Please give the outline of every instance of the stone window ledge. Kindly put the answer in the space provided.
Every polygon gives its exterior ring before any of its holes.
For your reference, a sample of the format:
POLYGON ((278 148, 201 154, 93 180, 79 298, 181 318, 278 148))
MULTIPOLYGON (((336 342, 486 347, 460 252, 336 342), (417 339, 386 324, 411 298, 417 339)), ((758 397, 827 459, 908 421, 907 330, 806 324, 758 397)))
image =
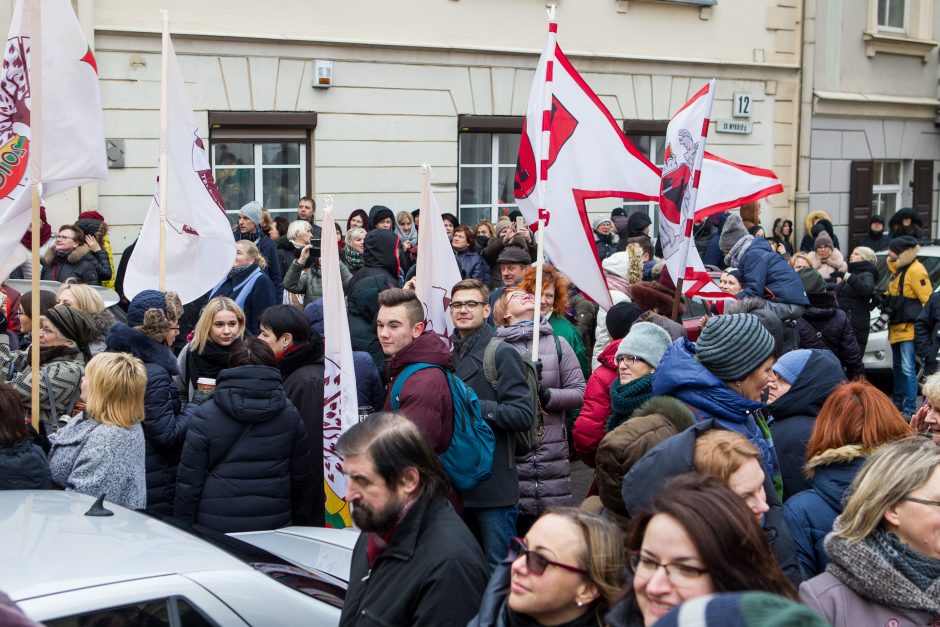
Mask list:
POLYGON ((930 56, 938 45, 938 41, 911 38, 900 34, 890 34, 882 32, 866 31, 863 36, 865 43, 867 57, 873 57, 879 53, 902 55, 921 57, 924 63, 928 61, 930 56))

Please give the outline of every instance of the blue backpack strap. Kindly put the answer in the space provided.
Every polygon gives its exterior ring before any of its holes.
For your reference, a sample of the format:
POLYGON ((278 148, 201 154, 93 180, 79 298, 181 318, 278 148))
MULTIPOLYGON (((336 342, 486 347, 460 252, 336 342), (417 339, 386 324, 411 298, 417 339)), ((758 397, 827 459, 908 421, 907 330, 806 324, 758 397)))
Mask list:
POLYGON ((437 368, 443 371, 444 369, 436 365, 428 363, 412 363, 405 367, 397 376, 390 392, 390 405, 393 410, 400 409, 400 395, 405 382, 414 373, 427 368, 437 368))

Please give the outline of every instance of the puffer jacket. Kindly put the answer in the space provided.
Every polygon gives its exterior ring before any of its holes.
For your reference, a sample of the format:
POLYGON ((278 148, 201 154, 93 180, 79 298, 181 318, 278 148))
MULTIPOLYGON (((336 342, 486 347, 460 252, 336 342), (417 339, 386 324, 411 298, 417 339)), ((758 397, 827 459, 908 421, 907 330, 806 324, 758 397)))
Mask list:
POLYGON ((387 288, 400 286, 399 278, 400 268, 396 250, 398 238, 393 232, 382 229, 377 229, 368 232, 365 238, 364 266, 355 273, 349 285, 347 295, 347 307, 351 341, 353 350, 369 352, 381 373, 385 371, 385 358, 375 330, 375 323, 379 308, 377 295, 387 288))
POLYGON ((9 445, 0 445, 0 490, 33 490, 48 489, 53 487, 47 457, 41 448, 28 437, 20 441, 9 445))
MULTIPOLYGON (((541 386, 550 390, 550 399, 544 409, 545 413, 537 447, 517 461, 520 490, 519 513, 538 516, 552 507, 571 505, 570 467, 565 422, 565 412, 579 407, 583 401, 585 389, 584 378, 574 352, 563 338, 556 339, 549 324, 543 320, 540 327, 539 356, 542 365, 541 386)), ((531 355, 533 323, 528 320, 497 329, 495 335, 524 355, 531 355)))
MULTIPOLYGON (((827 212, 820 210, 816 210, 808 213, 804 221, 804 234, 800 244, 800 251, 805 252, 814 252, 815 238, 818 232, 814 233, 814 223, 820 220, 827 220, 831 225, 831 217, 827 212)), ((834 249, 840 248, 837 239, 833 236, 834 249)), ((828 232, 832 236, 832 232, 828 232)))
POLYGON ((809 304, 798 274, 780 255, 773 251, 766 239, 760 238, 753 240, 736 261, 738 269, 743 273, 745 286, 743 292, 739 294, 738 299, 749 296, 763 298, 769 301, 801 305, 809 304))
MULTIPOLYGON (((889 283, 886 293, 889 297, 899 295, 900 274, 905 267, 909 267, 904 277, 903 296, 920 301, 921 306, 925 306, 933 292, 929 276, 924 266, 917 258, 920 249, 919 245, 901 252, 896 262, 887 261, 888 272, 894 275, 889 283)), ((905 323, 889 324, 889 343, 894 344, 915 339, 914 321, 905 323)))
POLYGON ((802 569, 807 577, 813 577, 825 571, 829 559, 824 548, 824 538, 832 530, 835 519, 842 511, 846 493, 857 474, 871 453, 859 445, 849 445, 838 448, 826 450, 806 462, 806 473, 810 478, 811 488, 793 496, 784 504, 784 514, 796 544, 802 569))
POLYGON ((168 347, 160 344, 145 334, 122 323, 116 323, 106 338, 109 351, 129 353, 139 358, 144 364, 147 375, 144 403, 145 415, 143 429, 145 438, 147 501, 147 512, 161 517, 172 515, 178 463, 187 427, 186 417, 180 414, 182 409, 178 387, 173 379, 180 374, 176 359, 168 347))
POLYGON ((595 248, 598 254, 598 258, 602 261, 611 255, 617 252, 619 239, 615 233, 610 233, 604 236, 596 231, 593 233, 594 237, 595 248))
POLYGON ((907 207, 895 212, 888 221, 891 239, 905 235, 920 239, 924 237, 926 232, 923 222, 918 213, 911 208, 907 207), (903 222, 906 217, 912 221, 910 225, 904 227, 903 222))
POLYGON ((621 340, 614 340, 599 354, 599 365, 591 374, 587 382, 582 409, 574 423, 573 436, 574 445, 577 453, 584 463, 591 467, 595 467, 595 456, 598 446, 606 432, 606 425, 611 412, 610 387, 618 377, 617 367, 614 360, 621 340))
POLYGON ((834 247, 831 253, 826 259, 820 258, 815 251, 808 253, 813 262, 817 266, 817 270, 820 274, 828 283, 835 284, 835 279, 843 276, 848 270, 848 266, 842 253, 834 247))
POLYGON ((45 256, 41 260, 43 266, 41 276, 42 280, 49 280, 65 282, 69 279, 73 279, 80 283, 99 285, 113 276, 107 253, 103 248, 93 253, 86 245, 82 244, 73 249, 67 256, 63 257, 56 256, 54 248, 47 249, 45 256))
POLYGON ((216 388, 207 402, 195 409, 187 433, 178 471, 174 510, 174 517, 224 533, 275 529, 292 524, 306 524, 312 519, 312 507, 323 509, 323 501, 311 497, 319 486, 311 486, 310 471, 312 463, 307 435, 300 416, 285 394, 280 371, 268 366, 247 365, 224 370, 218 375, 216 388))
POLYGON ((813 350, 802 371, 788 391, 767 407, 767 411, 773 418, 769 425, 780 465, 783 482, 783 497, 784 501, 801 491, 810 489, 810 484, 803 474, 807 446, 815 424, 815 419, 829 395, 846 380, 836 356, 829 350, 813 350))
MULTIPOLYGON (((693 462, 695 446, 698 437, 712 429, 724 428, 717 420, 705 420, 694 425, 656 445, 635 463, 623 479, 622 496, 626 510, 631 518, 636 518, 641 511, 659 495, 666 480, 675 476, 695 471, 693 462)), ((798 562, 796 546, 784 520, 782 504, 775 494, 771 476, 765 473, 764 487, 769 508, 763 517, 762 526, 772 549, 783 571, 790 581, 797 585, 804 579, 798 562)))
POLYGON ((832 351, 838 358, 848 378, 853 379, 864 373, 861 353, 846 312, 839 308, 835 294, 829 291, 809 293, 810 306, 805 309, 802 317, 795 322, 800 336, 800 348, 809 349, 823 349, 832 351))
POLYGON ((679 339, 675 341, 667 350, 656 371, 653 383, 653 396, 666 395, 674 396, 688 405, 698 420, 714 419, 726 428, 745 436, 761 453, 766 474, 773 479, 778 495, 782 493, 782 480, 773 441, 764 417, 766 408, 763 403, 745 398, 735 392, 698 362, 695 356, 695 346, 691 341, 679 339))
POLYGON ((860 350, 863 354, 868 340, 871 320, 872 298, 878 277, 877 271, 872 263, 864 260, 848 263, 848 273, 835 289, 839 307, 847 313, 860 350))
POLYGON ((925 374, 928 376, 938 371, 938 352, 940 352, 940 292, 931 296, 923 310, 915 322, 915 348, 917 356, 924 360, 925 374))
POLYGON ((457 262, 462 276, 467 279, 476 279, 480 281, 485 285, 488 285, 491 277, 490 268, 479 253, 467 249, 459 251, 455 251, 457 262))

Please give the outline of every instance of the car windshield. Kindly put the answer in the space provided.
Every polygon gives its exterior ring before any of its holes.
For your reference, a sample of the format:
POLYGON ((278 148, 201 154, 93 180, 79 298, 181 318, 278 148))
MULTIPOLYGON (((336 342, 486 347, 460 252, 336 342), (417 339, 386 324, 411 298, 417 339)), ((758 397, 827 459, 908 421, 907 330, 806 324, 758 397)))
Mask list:
MULTIPOLYGON (((928 273, 932 286, 936 287, 940 282, 940 256, 926 256, 922 255, 917 258, 924 266, 928 273)), ((886 290, 892 274, 887 269, 887 254, 878 254, 877 259, 876 268, 878 272, 879 280, 875 290, 882 292, 886 290)))

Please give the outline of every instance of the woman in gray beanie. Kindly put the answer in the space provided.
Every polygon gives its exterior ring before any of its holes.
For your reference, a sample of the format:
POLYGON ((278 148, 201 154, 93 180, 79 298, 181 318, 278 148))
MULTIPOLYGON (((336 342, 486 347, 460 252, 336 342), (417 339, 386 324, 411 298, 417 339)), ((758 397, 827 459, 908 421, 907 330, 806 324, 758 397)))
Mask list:
POLYGON ((618 346, 615 359, 619 376, 613 381, 610 389, 611 407, 612 413, 605 428, 608 433, 630 418, 635 410, 652 397, 652 388, 653 376, 665 352, 672 342, 668 333, 660 327, 650 322, 636 322, 618 346))
POLYGON ((733 314, 710 318, 703 329, 697 342, 678 341, 667 350, 654 377, 652 394, 674 396, 687 404, 696 415, 697 420, 714 419, 727 428, 745 436, 761 451, 765 473, 773 478, 778 497, 782 492, 782 480, 769 429, 764 417, 765 405, 761 399, 764 390, 773 378, 774 339, 753 314, 733 314))

